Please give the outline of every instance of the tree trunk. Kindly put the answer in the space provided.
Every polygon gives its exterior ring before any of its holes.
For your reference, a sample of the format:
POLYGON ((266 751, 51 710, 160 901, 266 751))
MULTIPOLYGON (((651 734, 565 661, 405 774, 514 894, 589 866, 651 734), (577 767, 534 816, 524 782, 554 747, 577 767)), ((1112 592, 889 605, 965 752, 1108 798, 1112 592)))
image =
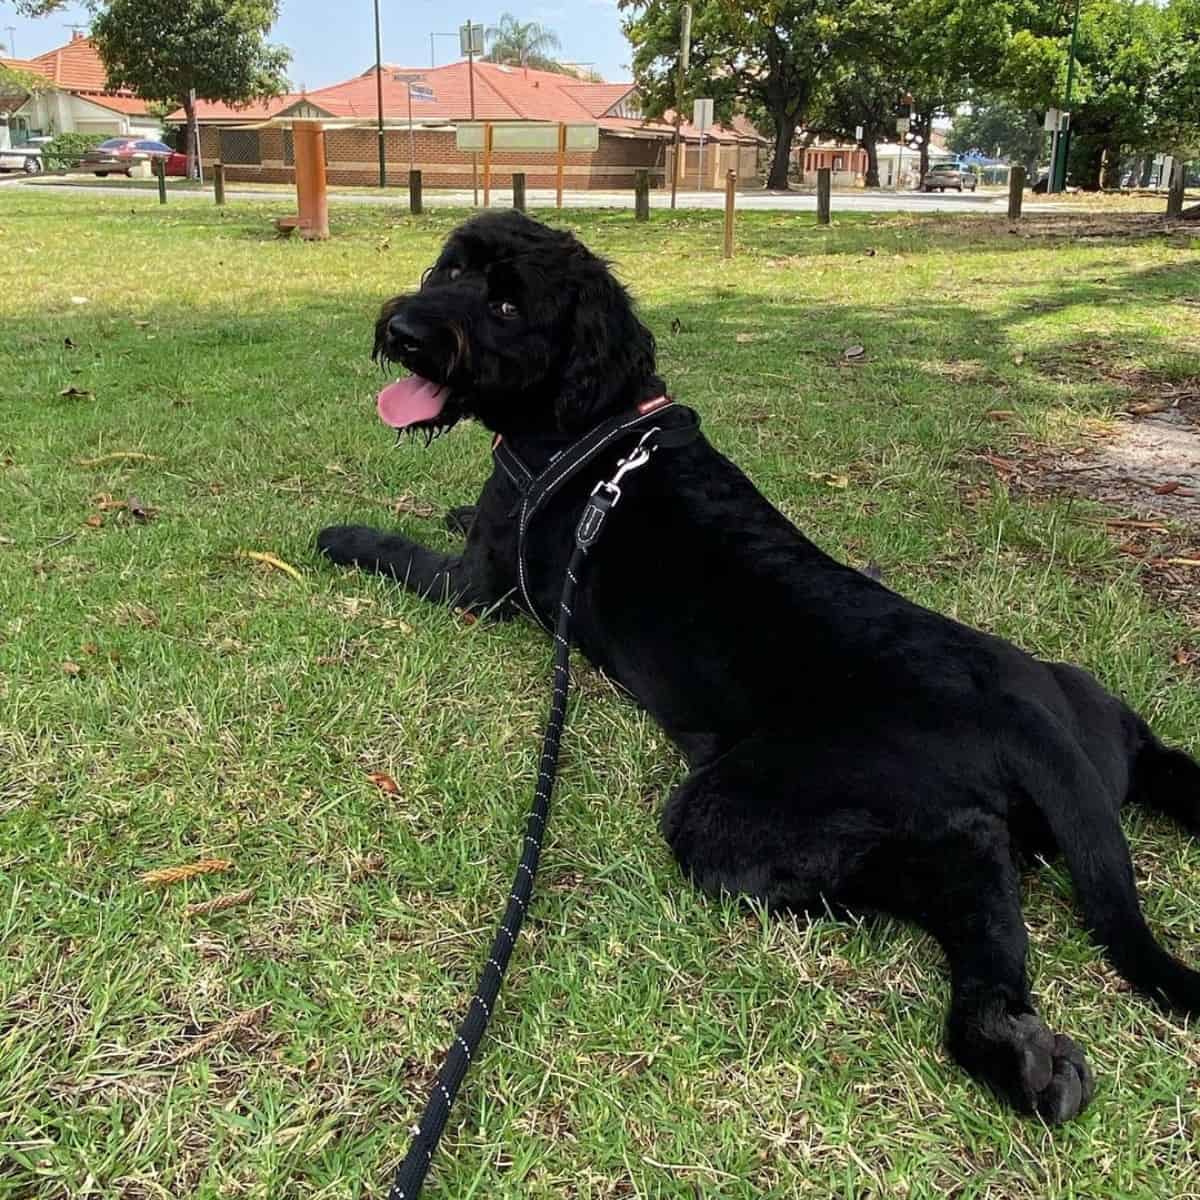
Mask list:
POLYGON ((880 184, 876 141, 874 137, 869 137, 864 140, 868 163, 865 181, 865 188, 879 188, 880 184))
POLYGON ((187 131, 186 135, 187 173, 188 180, 196 177, 196 165, 200 150, 199 141, 199 132, 195 104, 195 94, 190 89, 184 96, 183 104, 187 131))
POLYGON ((776 135, 772 162, 767 185, 767 190, 789 191, 789 167, 791 151, 797 125, 797 118, 776 112, 774 116, 776 135))

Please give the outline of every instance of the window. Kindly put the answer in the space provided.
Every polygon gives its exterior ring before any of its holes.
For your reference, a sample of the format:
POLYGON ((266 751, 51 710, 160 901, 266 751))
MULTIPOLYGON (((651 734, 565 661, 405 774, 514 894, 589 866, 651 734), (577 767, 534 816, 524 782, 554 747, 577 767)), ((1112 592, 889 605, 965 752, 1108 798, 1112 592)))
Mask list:
POLYGON ((259 131, 239 128, 224 128, 219 130, 219 157, 223 163, 231 165, 256 165, 261 163, 260 138, 259 131))
POLYGON ((840 173, 843 169, 843 158, 840 154, 833 157, 833 170, 840 173))
POLYGON ((160 141, 146 140, 136 142, 136 149, 143 151, 161 153, 170 153, 170 148, 160 141))

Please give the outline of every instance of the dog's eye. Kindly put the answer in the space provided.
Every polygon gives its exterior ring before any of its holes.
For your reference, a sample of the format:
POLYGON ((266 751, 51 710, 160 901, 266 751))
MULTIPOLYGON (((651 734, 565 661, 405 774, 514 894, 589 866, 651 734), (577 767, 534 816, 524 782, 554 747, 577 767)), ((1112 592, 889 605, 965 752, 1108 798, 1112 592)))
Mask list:
POLYGON ((452 267, 447 271, 448 279, 452 281, 457 279, 462 273, 462 269, 459 267, 452 267))
POLYGON ((517 307, 513 302, 505 300, 506 301, 493 302, 491 306, 493 312, 506 319, 511 319, 515 318, 519 315, 519 311, 517 307))

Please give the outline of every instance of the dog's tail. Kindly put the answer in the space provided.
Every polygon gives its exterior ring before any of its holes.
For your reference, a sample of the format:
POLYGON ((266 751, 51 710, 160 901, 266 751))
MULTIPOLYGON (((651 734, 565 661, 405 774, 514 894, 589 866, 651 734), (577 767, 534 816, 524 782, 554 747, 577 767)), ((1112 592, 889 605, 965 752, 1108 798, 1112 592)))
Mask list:
POLYGON ((1200 1013, 1200 974, 1182 963, 1157 943, 1142 914, 1136 890, 1130 852, 1119 822, 1116 805, 1106 802, 1103 784, 1093 765, 1082 753, 1074 750, 1065 736, 1047 746, 1044 730, 1049 714, 1042 713, 1042 745, 1046 769, 1034 801, 1046 819, 1068 867, 1088 928, 1121 975, 1134 987, 1167 1006, 1185 1013, 1200 1013))

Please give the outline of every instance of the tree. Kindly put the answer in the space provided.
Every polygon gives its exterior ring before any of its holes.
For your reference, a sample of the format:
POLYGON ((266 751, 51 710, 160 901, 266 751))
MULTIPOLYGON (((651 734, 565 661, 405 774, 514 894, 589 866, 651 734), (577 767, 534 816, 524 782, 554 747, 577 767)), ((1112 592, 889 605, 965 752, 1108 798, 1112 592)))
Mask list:
POLYGON ((68 0, 14 0, 14 7, 18 15, 31 18, 35 18, 47 15, 66 6, 68 0))
POLYGON ((522 22, 506 11, 500 18, 498 25, 486 29, 486 36, 490 44, 489 51, 484 57, 485 61, 523 66, 531 66, 541 70, 562 71, 562 67, 548 52, 562 49, 558 34, 535 21, 522 22))
POLYGON ((895 134, 895 102, 902 90, 880 62, 865 60, 857 70, 845 69, 820 95, 808 120, 808 129, 823 136, 845 141, 855 140, 856 127, 861 127, 863 131, 859 144, 865 149, 867 156, 866 188, 880 187, 877 151, 877 144, 895 134))
POLYGON ((1043 156, 1046 138, 1040 115, 1003 97, 981 94, 972 98, 969 110, 955 114, 947 142, 949 149, 959 154, 978 153, 988 156, 1001 157, 1024 165, 1031 179, 1035 177, 1043 156))
POLYGON ((278 13, 278 0, 107 0, 92 25, 92 36, 105 66, 110 89, 127 88, 147 100, 183 107, 187 118, 188 171, 190 175, 200 148, 194 103, 197 99, 240 104, 277 95, 287 89, 285 71, 291 54, 284 48, 267 43, 265 38, 278 13))

